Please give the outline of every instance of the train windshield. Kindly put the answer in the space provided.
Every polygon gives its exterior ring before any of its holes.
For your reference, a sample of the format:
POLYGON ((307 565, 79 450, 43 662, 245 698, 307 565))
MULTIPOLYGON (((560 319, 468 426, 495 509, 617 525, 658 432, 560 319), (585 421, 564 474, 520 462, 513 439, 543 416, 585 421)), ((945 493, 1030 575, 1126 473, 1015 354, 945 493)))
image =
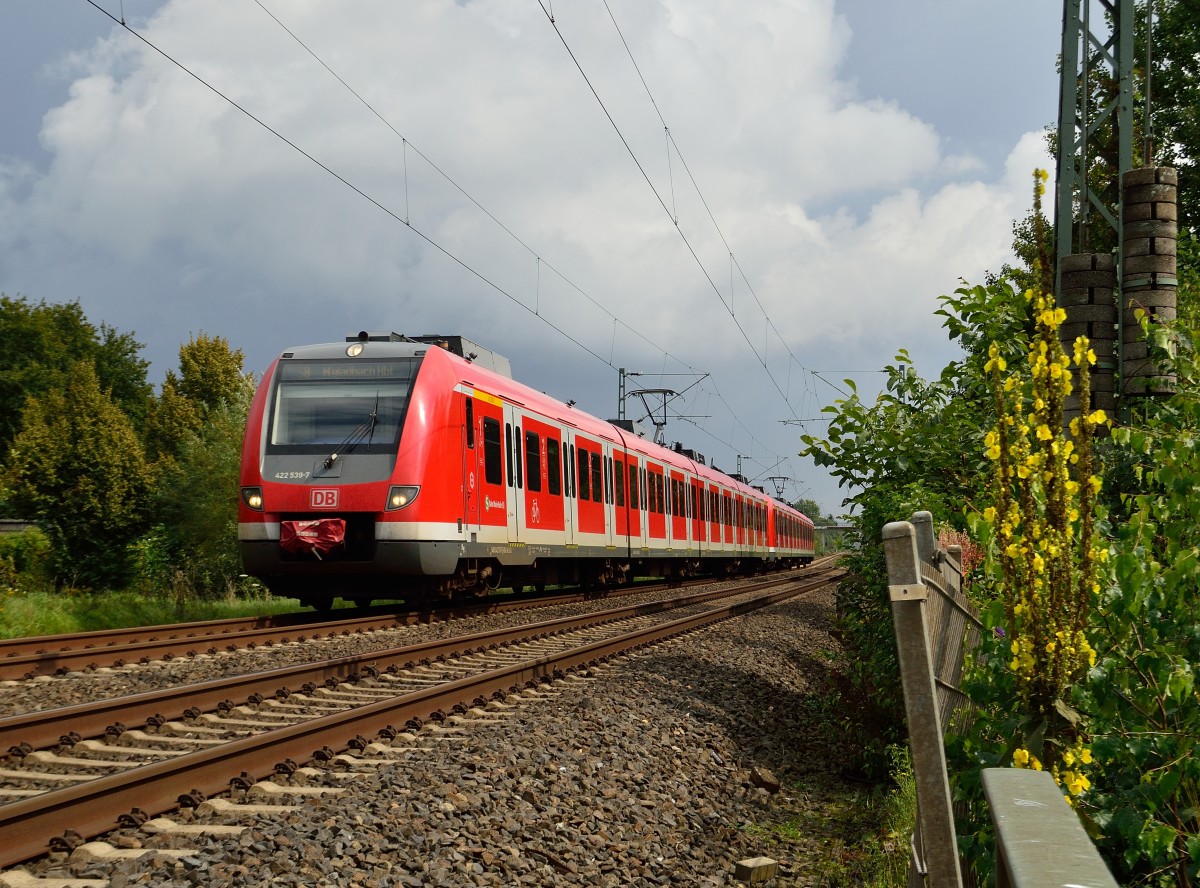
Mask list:
POLYGON ((404 359, 352 360, 298 360, 281 362, 273 396, 266 449, 268 453, 287 454, 327 453, 340 445, 357 451, 394 449, 398 442, 408 403, 412 382, 419 365, 419 358, 404 359))

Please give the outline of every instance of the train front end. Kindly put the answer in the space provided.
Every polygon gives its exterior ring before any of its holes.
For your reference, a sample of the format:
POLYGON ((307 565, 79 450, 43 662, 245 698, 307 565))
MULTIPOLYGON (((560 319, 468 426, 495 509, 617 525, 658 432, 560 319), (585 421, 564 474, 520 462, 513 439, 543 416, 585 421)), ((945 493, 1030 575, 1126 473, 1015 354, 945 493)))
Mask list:
MULTIPOLYGON (((264 376, 251 407, 243 450, 239 512, 239 543, 245 571, 264 582, 273 593, 295 597, 315 607, 328 607, 335 597, 366 603, 375 598, 407 597, 399 578, 421 574, 422 490, 429 479, 426 464, 431 443, 429 423, 445 432, 449 418, 437 416, 437 399, 417 389, 417 376, 431 349, 427 344, 405 340, 372 341, 365 339, 295 348, 283 353, 264 376)), ((426 492, 425 501, 437 500, 435 493, 426 492)))

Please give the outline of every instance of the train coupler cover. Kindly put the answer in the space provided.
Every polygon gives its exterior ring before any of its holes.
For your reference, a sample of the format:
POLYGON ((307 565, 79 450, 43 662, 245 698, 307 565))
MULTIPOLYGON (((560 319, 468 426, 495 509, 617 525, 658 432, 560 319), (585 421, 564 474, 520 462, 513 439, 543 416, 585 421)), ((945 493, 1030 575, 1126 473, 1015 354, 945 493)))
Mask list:
POLYGON ((280 546, 286 552, 296 555, 312 555, 319 559, 341 549, 345 543, 345 520, 338 518, 323 518, 307 520, 286 520, 280 522, 280 546))

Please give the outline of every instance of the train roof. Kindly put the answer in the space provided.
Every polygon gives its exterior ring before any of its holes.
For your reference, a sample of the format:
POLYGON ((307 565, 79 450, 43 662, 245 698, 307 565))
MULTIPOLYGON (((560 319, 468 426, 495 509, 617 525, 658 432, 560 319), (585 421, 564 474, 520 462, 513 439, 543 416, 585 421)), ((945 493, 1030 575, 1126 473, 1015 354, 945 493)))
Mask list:
POLYGON ((664 463, 681 468, 686 461, 694 474, 755 497, 770 501, 774 507, 803 515, 789 505, 746 483, 745 479, 708 464, 702 455, 678 445, 667 447, 639 434, 634 424, 627 421, 603 420, 573 406, 574 402, 564 403, 513 378, 508 359, 462 336, 427 334, 412 336, 396 333, 373 333, 364 331, 346 336, 346 341, 293 347, 281 353, 280 359, 334 359, 360 355, 366 357, 425 357, 439 353, 453 365, 461 382, 537 410, 545 415, 589 434, 622 444, 664 463))
POLYGON ((411 336, 393 332, 385 333, 363 331, 345 336, 345 341, 292 347, 282 352, 281 359, 332 359, 358 355, 378 357, 419 357, 428 353, 430 346, 438 347, 500 376, 512 379, 511 366, 507 358, 462 336, 456 335, 426 334, 411 336))

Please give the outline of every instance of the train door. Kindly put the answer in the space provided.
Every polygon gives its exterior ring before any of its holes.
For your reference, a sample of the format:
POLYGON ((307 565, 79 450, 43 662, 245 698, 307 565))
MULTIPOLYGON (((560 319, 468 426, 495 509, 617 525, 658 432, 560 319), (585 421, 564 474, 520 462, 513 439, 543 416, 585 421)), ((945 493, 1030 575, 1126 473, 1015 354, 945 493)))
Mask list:
POLYGON ((628 513, 628 530, 631 548, 641 548, 644 544, 644 531, 645 527, 644 514, 645 502, 641 492, 641 476, 639 460, 636 453, 627 453, 627 491, 628 513))
POLYGON ((675 471, 670 471, 670 481, 672 506, 671 535, 674 547, 682 550, 687 548, 689 539, 688 526, 688 499, 686 479, 682 473, 675 471))
POLYGON ((719 521, 718 490, 715 485, 709 485, 706 492, 707 501, 708 531, 708 538, 713 548, 720 549, 721 539, 719 521))
POLYGON ((482 436, 480 432, 483 417, 476 421, 473 396, 469 392, 463 394, 463 485, 463 512, 465 525, 462 529, 464 539, 469 539, 469 532, 478 530, 479 522, 479 508, 480 480, 482 476, 482 436))
POLYGON ((647 491, 649 499, 648 508, 648 531, 649 543, 652 548, 656 544, 663 545, 666 540, 667 534, 664 499, 664 476, 662 467, 647 462, 646 466, 647 476, 647 491))
POLYGON ((616 540, 615 525, 615 495, 614 462, 615 448, 610 441, 601 442, 601 465, 605 522, 605 543, 608 548, 613 548, 616 540))
POLYGON ((504 454, 505 472, 504 477, 507 493, 505 510, 509 542, 518 542, 523 540, 524 486, 524 461, 521 457, 522 441, 521 413, 511 404, 504 404, 504 454))
POLYGON ((602 467, 602 448, 600 443, 580 436, 575 436, 575 475, 577 495, 577 533, 590 535, 591 539, 581 541, 594 545, 606 542, 605 525, 604 483, 602 467))
POLYGON ((706 540, 705 513, 706 498, 703 481, 697 478, 692 478, 689 483, 689 492, 691 503, 693 538, 698 551, 705 548, 703 544, 706 540))
POLYGON ((579 542, 576 537, 576 530, 578 526, 578 514, 576 460, 575 456, 576 438, 574 430, 570 428, 564 428, 561 433, 561 444, 559 456, 561 464, 561 478, 564 512, 564 541, 566 545, 575 545, 579 542))
POLYGON ((527 416, 523 421, 520 459, 524 462, 524 485, 523 489, 524 505, 523 519, 526 530, 562 531, 564 527, 559 432, 551 426, 527 416))
POLYGON ((481 534, 489 527, 501 528, 506 525, 505 508, 508 494, 504 480, 503 444, 503 429, 504 421, 502 401, 477 392, 477 398, 468 401, 475 425, 474 473, 468 472, 468 513, 471 532, 481 534))
POLYGON ((618 544, 627 544, 630 526, 628 500, 626 493, 627 466, 625 454, 614 447, 612 457, 613 503, 614 511, 614 534, 618 544))

